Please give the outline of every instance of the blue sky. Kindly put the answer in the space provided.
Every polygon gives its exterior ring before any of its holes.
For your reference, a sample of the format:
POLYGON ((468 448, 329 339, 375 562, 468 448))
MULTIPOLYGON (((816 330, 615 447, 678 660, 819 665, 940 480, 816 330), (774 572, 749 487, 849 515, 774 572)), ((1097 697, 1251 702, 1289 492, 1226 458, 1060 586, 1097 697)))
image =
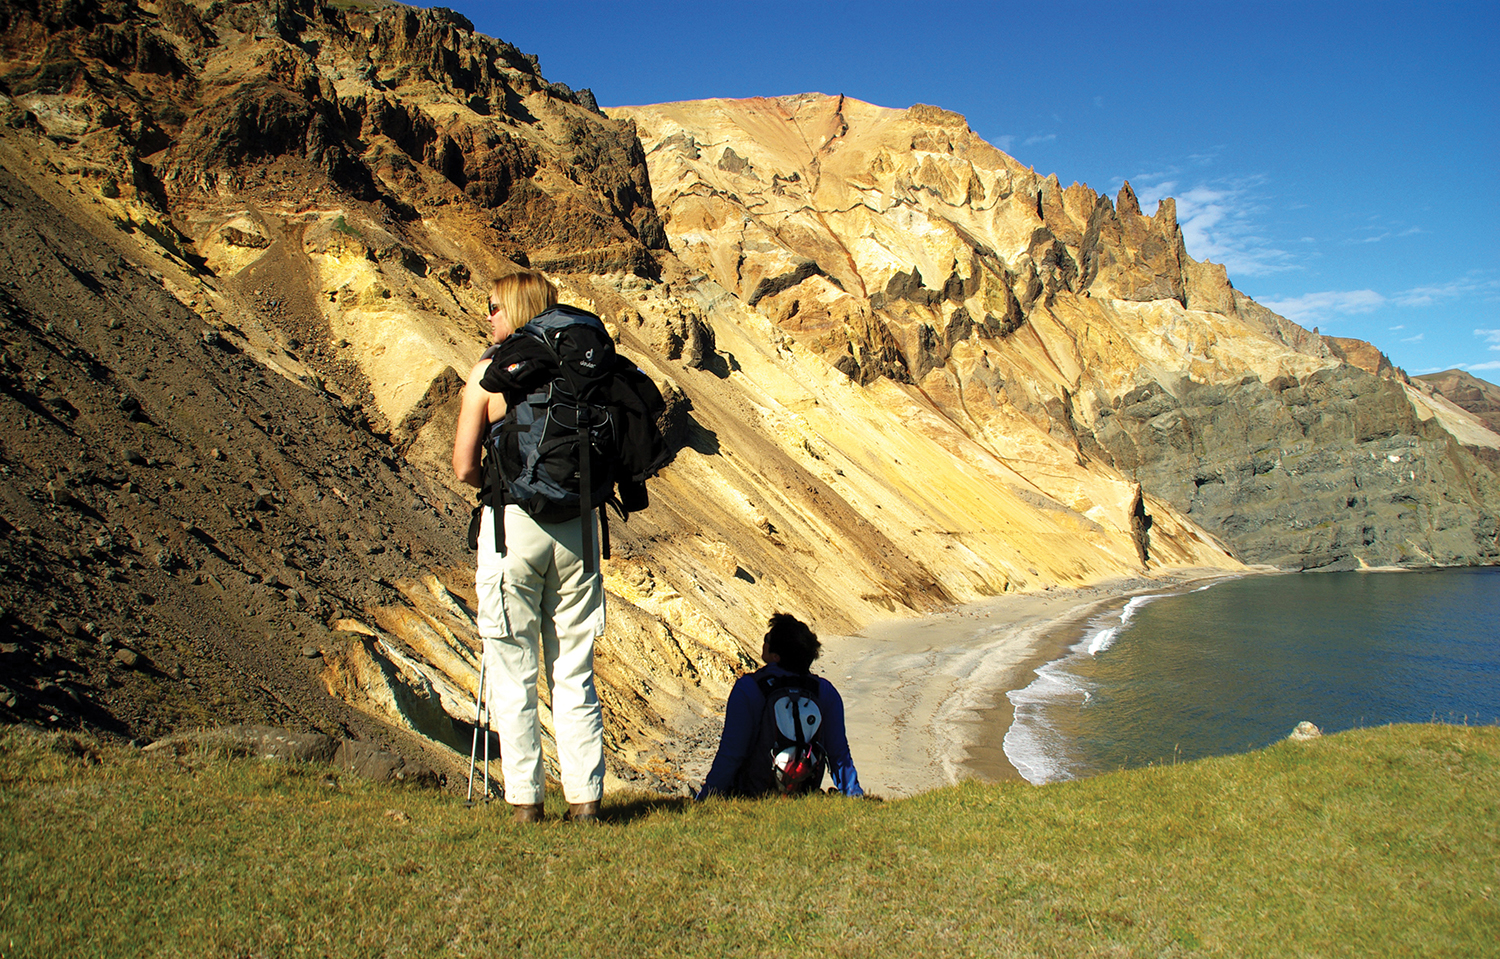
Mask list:
POLYGON ((1327 334, 1369 339, 1413 375, 1458 367, 1500 382, 1500 159, 1500 2, 1483 2, 1103 2, 1008 3, 780 2, 509 3, 448 0, 483 32, 538 56, 545 78, 593 91, 603 106, 816 92, 845 95, 891 108, 926 102, 962 113, 976 132, 1026 165, 1113 196, 1127 178, 1149 214, 1162 196, 1175 196, 1190 255, 1226 264, 1234 286, 1276 311, 1327 334))

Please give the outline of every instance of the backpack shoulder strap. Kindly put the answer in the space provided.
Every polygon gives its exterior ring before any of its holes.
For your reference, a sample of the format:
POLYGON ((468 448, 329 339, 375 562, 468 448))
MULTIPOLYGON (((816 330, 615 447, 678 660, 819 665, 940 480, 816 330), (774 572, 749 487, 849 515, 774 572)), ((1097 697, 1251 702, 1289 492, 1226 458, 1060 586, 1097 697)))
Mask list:
POLYGON ((763 694, 768 694, 772 691, 779 688, 793 687, 798 688, 808 693, 814 698, 819 698, 820 687, 819 678, 811 673, 801 674, 781 675, 769 673, 754 677, 763 694))
POLYGON ((789 678, 769 673, 761 676, 755 676, 755 681, 763 696, 768 699, 773 691, 787 684, 789 678))
MULTIPOLYGON (((469 530, 469 544, 471 549, 477 549, 479 532, 482 526, 482 511, 485 506, 491 507, 494 517, 494 546, 497 554, 505 556, 504 525, 504 482, 500 472, 497 454, 492 445, 491 438, 496 424, 487 424, 483 438, 483 484, 478 495, 478 502, 474 509, 469 530)), ((496 361, 509 342, 508 340, 489 345, 481 354, 480 361, 491 360, 480 385, 489 392, 503 393, 508 384, 499 377, 499 365, 496 361)))

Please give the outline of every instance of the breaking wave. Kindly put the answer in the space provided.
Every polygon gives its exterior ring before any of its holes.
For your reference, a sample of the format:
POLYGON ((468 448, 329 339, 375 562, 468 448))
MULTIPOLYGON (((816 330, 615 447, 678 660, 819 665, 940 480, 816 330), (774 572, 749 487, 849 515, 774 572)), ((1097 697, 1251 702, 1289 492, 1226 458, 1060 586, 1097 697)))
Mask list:
POLYGON ((1071 712, 1052 708, 1062 704, 1084 706, 1092 696, 1095 684, 1071 671, 1070 666, 1082 659, 1093 657, 1108 649, 1140 608, 1174 592, 1132 597, 1122 608, 1103 612, 1089 621, 1079 641, 1071 646, 1063 658, 1043 665, 1035 671, 1036 679, 1026 687, 1006 693, 1014 709, 1014 718, 1003 739, 1003 748, 1007 758, 1024 779, 1035 785, 1075 778, 1082 767, 1082 757, 1077 755, 1073 745, 1077 732, 1066 719, 1071 712))

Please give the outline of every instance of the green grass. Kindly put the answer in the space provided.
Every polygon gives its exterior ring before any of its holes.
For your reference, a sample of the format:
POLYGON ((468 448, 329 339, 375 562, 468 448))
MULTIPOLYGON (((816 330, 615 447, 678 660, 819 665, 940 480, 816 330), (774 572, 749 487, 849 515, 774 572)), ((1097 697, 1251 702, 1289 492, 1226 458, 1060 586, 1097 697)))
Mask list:
POLYGON ((364 783, 319 767, 208 757, 166 758, 79 749, 68 740, 10 731, 0 741, 0 956, 782 956, 1494 956, 1500 931, 1500 729, 1426 725, 1362 730, 1239 756, 1137 770, 1046 787, 972 783, 886 804, 821 796, 795 801, 686 801, 610 796, 602 827, 515 825, 502 805, 469 809, 455 796, 364 783))

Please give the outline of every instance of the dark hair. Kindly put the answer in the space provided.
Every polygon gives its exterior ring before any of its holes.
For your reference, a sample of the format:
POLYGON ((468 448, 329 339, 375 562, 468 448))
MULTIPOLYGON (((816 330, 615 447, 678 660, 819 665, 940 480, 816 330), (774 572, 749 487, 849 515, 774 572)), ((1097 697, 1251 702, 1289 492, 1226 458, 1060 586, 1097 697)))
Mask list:
POLYGON ((768 651, 777 655, 783 668, 793 672, 806 673, 810 671, 811 664, 819 656, 820 644, 816 636, 808 626, 790 614, 776 613, 770 617, 768 630, 764 638, 768 651))

